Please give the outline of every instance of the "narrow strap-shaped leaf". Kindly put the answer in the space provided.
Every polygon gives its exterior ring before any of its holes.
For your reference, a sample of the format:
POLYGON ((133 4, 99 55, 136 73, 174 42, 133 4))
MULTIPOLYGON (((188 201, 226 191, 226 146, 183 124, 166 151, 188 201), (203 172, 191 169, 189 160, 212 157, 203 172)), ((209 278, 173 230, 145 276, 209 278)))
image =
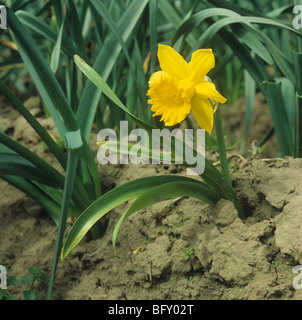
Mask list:
POLYGON ((76 6, 75 5, 73 0, 66 0, 67 10, 67 18, 69 23, 68 24, 71 32, 71 36, 75 46, 81 50, 81 52, 85 52, 85 53, 84 57, 86 58, 85 44, 82 33, 82 26, 81 26, 76 6))
MULTIPOLYGON (((121 35, 121 32, 118 27, 110 16, 107 10, 103 4, 99 1, 92 0, 93 5, 97 11, 108 25, 113 34, 116 38, 118 41, 128 62, 131 74, 134 79, 134 83, 137 88, 137 93, 140 99, 140 103, 142 110, 143 120, 146 120, 146 110, 147 104, 144 87, 143 86, 145 78, 143 76, 143 81, 138 81, 142 79, 137 79, 135 72, 134 64, 132 63, 128 49, 121 35)), ((140 65, 143 66, 142 62, 140 65)))
MULTIPOLYGON (((23 11, 19 11, 15 14, 19 18, 23 25, 29 28, 33 31, 55 44, 58 38, 58 34, 53 30, 43 21, 27 12, 23 11)), ((70 41, 67 37, 63 35, 62 38, 61 48, 63 52, 69 56, 71 59, 75 53, 80 54, 84 56, 85 53, 83 52, 78 48, 74 47, 70 41)))
POLYGON ((55 250, 53 260, 52 267, 48 289, 47 296, 47 300, 50 300, 51 298, 52 289, 55 276, 56 269, 60 254, 66 223, 67 218, 69 209, 73 186, 76 173, 76 171, 79 155, 79 150, 74 150, 68 149, 68 160, 67 164, 66 177, 64 186, 64 190, 61 209, 60 217, 57 235, 56 242, 55 250))
MULTIPOLYGON (((59 186, 63 190, 64 182, 64 176, 49 164, 41 158, 26 148, 9 137, 3 132, 0 129, 0 142, 9 149, 13 151, 21 156, 26 159, 35 166, 42 172, 55 184, 59 186)), ((87 199, 86 191, 83 187, 78 179, 76 181, 76 189, 74 195, 74 199, 77 204, 82 208, 87 206, 91 201, 87 199)))
POLYGON ((52 219, 56 225, 58 225, 60 214, 60 207, 54 199, 50 195, 46 193, 38 186, 31 182, 23 178, 15 176, 2 174, 4 175, 0 175, 0 178, 6 181, 20 190, 36 201, 36 202, 42 206, 52 219))
POLYGON ((95 0, 91 0, 92 5, 93 5, 96 10, 107 24, 119 43, 123 50, 127 60, 128 60, 129 65, 131 65, 131 61, 127 46, 126 45, 122 37, 121 32, 118 27, 114 21, 111 17, 105 6, 102 2, 95 0))
MULTIPOLYGON (((88 141, 95 115, 98 103, 102 92, 97 89, 89 80, 85 85, 80 101, 77 113, 77 118, 81 129, 86 140, 88 141), (89 108, 87 108, 87 101, 89 98, 89 108)), ((113 34, 106 38, 105 43, 102 47, 94 62, 93 67, 102 77, 106 82, 110 74, 122 49, 119 43, 113 34)), ((149 0, 132 0, 130 3, 125 12, 118 21, 118 29, 120 30, 123 41, 127 42, 133 34, 133 31, 145 8, 149 0)))
POLYGON ((0 174, 13 175, 22 177, 26 179, 31 180, 53 187, 57 188, 60 186, 57 184, 31 163, 17 154, 5 153, 0 153, 0 174))
POLYGON ((302 130, 301 126, 302 120, 302 95, 299 95, 297 92, 296 95, 296 114, 297 114, 295 126, 295 141, 294 139, 295 147, 295 157, 302 157, 302 130))
POLYGON ((149 11, 150 31, 150 39, 151 57, 150 70, 150 74, 154 73, 155 71, 157 55, 157 30, 158 4, 158 0, 150 0, 149 3, 149 11))
MULTIPOLYGON (((265 46, 262 42, 260 35, 250 30, 244 29, 238 29, 240 30, 238 35, 239 37, 242 41, 244 43, 263 60, 267 63, 267 64, 272 65, 274 62, 271 55, 265 46)), ((232 28, 235 29, 235 28, 236 27, 232 28)))
POLYGON ((252 120, 252 118, 254 111, 255 102, 256 88, 256 84, 255 82, 247 70, 244 70, 244 74, 245 94, 245 136, 247 136, 249 131, 252 120))
POLYGON ((291 129, 289 123, 288 117, 285 108, 281 88, 281 83, 270 82, 266 81, 261 84, 261 87, 268 102, 272 117, 280 151, 282 156, 293 156, 294 152, 293 139, 292 140, 291 129))
POLYGON ((262 81, 270 79, 269 78, 269 76, 266 70, 259 65, 255 59, 255 58, 250 55, 250 51, 242 44, 239 41, 232 33, 224 29, 220 29, 218 33, 226 44, 232 49, 235 54, 241 61, 250 74, 253 78, 256 83, 257 87, 262 81))
POLYGON ((238 212, 238 217, 243 220, 246 218, 245 214, 242 206, 234 190, 230 184, 229 184, 218 170, 209 160, 205 159, 205 168, 203 174, 200 176, 212 190, 216 192, 219 197, 225 199, 232 201, 235 207, 238 212))
POLYGON ((88 207, 78 218, 70 230, 64 243, 61 256, 63 260, 71 251, 75 247, 76 247, 93 225, 107 213, 118 205, 127 201, 138 197, 148 190, 165 183, 172 182, 181 182, 190 181, 198 186, 203 186, 207 189, 206 185, 199 181, 185 177, 179 176, 168 176, 157 176, 138 179, 126 183, 111 190, 103 195, 88 207))
POLYGON ((57 40, 55 44, 51 55, 50 66, 51 69, 54 74, 55 74, 58 68, 59 63, 60 59, 61 49, 62 39, 65 23, 65 18, 64 18, 61 26, 59 32, 57 40))
POLYGON ((0 131, 0 143, 2 143, 7 147, 14 151, 24 158, 26 159, 33 164, 38 168, 55 183, 58 185, 63 186, 64 182, 64 177, 55 169, 49 164, 41 158, 20 144, 16 142, 5 134, 0 131))
POLYGON ((226 182, 231 186, 231 179, 229 170, 229 166, 227 158, 226 149, 225 145, 223 128, 222 123, 222 119, 220 106, 218 106, 216 111, 214 115, 214 121, 218 144, 218 149, 220 162, 222 174, 226 182))
POLYGON ((300 48, 301 51, 299 52, 293 50, 292 54, 293 56, 293 61, 295 70, 296 80, 296 94, 295 123, 295 156, 298 157, 302 157, 302 44, 302 40, 300 39, 299 45, 301 49, 300 48))
MULTIPOLYGON (((183 23, 182 19, 177 11, 170 2, 170 1, 165 0, 161 0, 159 1, 158 2, 158 6, 161 12, 165 17, 168 22, 172 24, 175 29, 176 29, 183 23)), ((185 40, 189 45, 191 48, 196 42, 196 40, 192 34, 189 34, 185 39, 185 40)))
MULTIPOLYGON (((213 164, 209 160, 205 159, 205 165, 204 172, 200 176, 215 193, 221 198, 227 199, 233 202, 238 212, 238 216, 242 219, 246 218, 242 207, 231 185, 230 179, 228 183, 223 176, 213 164)), ((136 145, 128 142, 119 142, 101 141, 97 143, 100 147, 104 147, 114 153, 117 152, 121 154, 125 154, 130 155, 137 156, 137 149, 135 149, 136 145)), ((142 155, 143 155, 147 158, 154 160, 163 161, 164 155, 162 151, 157 152, 156 150, 152 150, 144 146, 139 146, 142 155)), ((175 163, 175 155, 173 151, 168 156, 171 162, 171 163, 175 163)), ((184 166, 190 167, 190 165, 186 163, 186 160, 184 156, 183 160, 184 166)))
POLYGON ((246 28, 244 29, 233 29, 237 32, 237 37, 244 43, 268 64, 273 64, 272 58, 270 54, 266 48, 262 43, 262 39, 253 27, 253 26, 249 24, 248 20, 243 20, 243 17, 232 16, 221 19, 214 23, 209 26, 199 39, 194 46, 191 51, 192 52, 203 46, 213 37, 217 34, 219 30, 229 25, 239 23, 245 24, 246 28))
POLYGON ((242 6, 234 4, 234 3, 222 0, 208 0, 208 2, 219 8, 226 8, 238 13, 242 15, 251 15, 256 16, 263 17, 265 16, 262 12, 250 10, 242 6))
POLYGON ((66 157, 62 151, 56 143, 49 134, 41 125, 36 119, 27 109, 22 103, 9 89, 0 79, 0 90, 10 101, 17 110, 23 116, 36 132, 49 148, 60 163, 64 169, 67 162, 66 157))
POLYGON ((65 139, 66 129, 77 130, 77 123, 61 87, 50 69, 36 44, 28 33, 24 28, 14 13, 8 9, 8 18, 10 22, 9 26, 13 33, 13 36, 17 45, 21 56, 38 89, 41 96, 47 107, 47 108, 55 122, 59 132, 66 145, 65 139), (60 113, 65 121, 65 125, 57 111, 57 107, 59 109, 60 113), (65 126, 66 123, 67 129, 65 126))
POLYGON ((295 129, 295 108, 292 106, 295 106, 296 102, 296 92, 294 84, 286 78, 277 78, 276 81, 281 84, 281 91, 284 103, 284 107, 287 117, 290 130, 292 136, 292 140, 294 141, 295 129))
MULTIPOLYGON (((8 18, 10 22, 9 26, 13 32, 14 37, 19 49, 19 52, 29 71, 50 113, 66 146, 66 136, 67 130, 74 131, 78 130, 79 126, 76 118, 58 81, 55 77, 38 48, 36 44, 32 38, 24 28, 14 13, 8 8, 8 18), (59 111, 58 114, 57 107, 59 111)), ((82 155, 86 162, 93 181, 96 197, 101 194, 100 185, 97 168, 86 140, 84 138, 83 145, 83 150, 82 155)))
POLYGON ((140 127, 145 129, 150 132, 152 129, 156 129, 156 127, 152 126, 146 122, 138 118, 132 114, 130 112, 119 99, 114 93, 111 89, 98 73, 85 62, 82 58, 75 54, 74 59, 74 60, 77 65, 80 69, 98 88, 112 101, 119 107, 135 121, 140 127))
POLYGON ((218 199, 217 195, 212 191, 204 184, 197 184, 191 180, 185 181, 176 181, 168 183, 163 184, 159 186, 155 187, 148 191, 144 193, 134 201, 128 209, 127 209, 119 220, 113 232, 113 236, 112 241, 115 254, 118 256, 116 249, 116 240, 121 226, 124 220, 133 213, 139 210, 156 203, 170 199, 181 197, 193 197, 201 200, 209 204, 216 203, 218 199))
MULTIPOLYGON (((291 7, 293 5, 287 5, 282 7, 278 7, 277 9, 271 11, 266 14, 262 12, 259 10, 256 11, 248 9, 243 6, 241 6, 232 2, 221 0, 209 0, 207 1, 219 8, 226 8, 238 13, 241 15, 246 16, 251 16, 255 17, 266 18, 268 17, 273 18, 277 22, 280 20, 276 19, 276 17, 285 10, 291 7)), ((282 23, 285 21, 281 21, 282 23)))
POLYGON ((56 17, 56 19, 60 26, 62 24, 63 18, 62 5, 62 1, 52 0, 50 0, 51 4, 53 7, 54 12, 56 17))
POLYGON ((284 24, 275 21, 271 19, 267 19, 255 17, 244 17, 231 10, 219 8, 210 8, 197 13, 182 24, 177 31, 173 40, 173 43, 183 34, 192 28, 197 26, 207 18, 217 15, 227 16, 227 18, 219 20, 210 26, 202 36, 192 50, 193 51, 203 43, 205 39, 214 36, 221 28, 230 24, 239 23, 244 25, 249 30, 253 31, 254 35, 248 32, 244 37, 240 38, 265 61, 270 64, 272 64, 272 60, 271 55, 279 68, 292 82, 294 78, 293 71, 287 57, 275 45, 267 36, 252 25, 252 23, 260 23, 289 30, 294 33, 299 34, 295 29, 291 28, 284 24), (270 54, 268 53, 266 48, 259 42, 260 37, 266 43, 266 47, 270 50, 270 54))

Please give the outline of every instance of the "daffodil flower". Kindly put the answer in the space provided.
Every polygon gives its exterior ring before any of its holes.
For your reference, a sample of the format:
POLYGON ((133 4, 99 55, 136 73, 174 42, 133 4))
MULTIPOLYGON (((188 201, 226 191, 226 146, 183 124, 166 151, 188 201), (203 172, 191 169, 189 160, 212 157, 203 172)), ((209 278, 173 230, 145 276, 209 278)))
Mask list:
POLYGON ((188 64, 182 56, 175 51, 172 47, 159 44, 158 51, 158 58, 162 71, 158 71, 152 74, 149 81, 150 88, 146 94, 151 98, 148 103, 152 105, 151 109, 154 113, 153 116, 161 116, 160 120, 164 122, 166 126, 172 126, 177 124, 184 120, 191 111, 200 127, 210 133, 211 133, 213 126, 214 109, 210 99, 216 102, 225 103, 226 99, 217 91, 215 86, 206 75, 215 66, 215 59, 211 49, 199 49, 192 54, 191 60, 188 64))

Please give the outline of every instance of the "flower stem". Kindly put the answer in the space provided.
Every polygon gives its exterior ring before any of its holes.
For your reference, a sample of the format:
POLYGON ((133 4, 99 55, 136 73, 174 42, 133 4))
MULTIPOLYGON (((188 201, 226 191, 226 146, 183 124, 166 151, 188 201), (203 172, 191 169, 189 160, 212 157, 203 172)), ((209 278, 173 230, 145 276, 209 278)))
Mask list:
POLYGON ((226 152, 224 137, 222 125, 221 112, 218 105, 214 118, 218 143, 218 148, 222 171, 220 173, 217 169, 209 160, 205 159, 205 169, 201 177, 209 186, 213 190, 222 198, 232 201, 238 213, 238 217, 243 220, 246 218, 243 208, 232 186, 226 152))
POLYGON ((221 112, 219 105, 214 115, 214 119, 218 144, 218 148, 222 174, 226 182, 231 186, 231 179, 229 170, 229 166, 227 158, 226 151, 224 136, 222 125, 221 112))
POLYGON ((232 186, 227 183, 222 175, 218 170, 209 160, 205 159, 205 169, 201 177, 204 181, 206 183, 207 183, 210 188, 216 192, 219 197, 232 201, 238 213, 238 217, 243 220, 246 218, 243 208, 239 200, 236 195, 232 186))

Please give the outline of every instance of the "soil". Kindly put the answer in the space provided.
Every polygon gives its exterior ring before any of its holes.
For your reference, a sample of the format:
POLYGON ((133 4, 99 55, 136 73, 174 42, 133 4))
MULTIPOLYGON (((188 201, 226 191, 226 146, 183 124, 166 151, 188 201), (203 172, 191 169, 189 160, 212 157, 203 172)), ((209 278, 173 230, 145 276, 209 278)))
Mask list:
MULTIPOLYGON (((117 248, 120 258, 115 257, 112 246, 112 232, 117 220, 130 203, 122 204, 107 214, 108 227, 105 235, 102 239, 91 241, 86 236, 64 261, 59 261, 52 296, 53 300, 188 300, 301 300, 302 290, 293 288, 293 280, 298 275, 293 273, 294 266, 302 264, 301 245, 302 169, 302 159, 284 158, 274 158, 279 153, 275 137, 269 140, 264 151, 260 155, 253 146, 253 142, 262 138, 272 125, 270 115, 264 99, 258 94, 253 123, 249 137, 246 141, 244 153, 253 150, 252 156, 245 161, 235 148, 229 153, 232 181, 236 192, 243 205, 247 218, 243 221, 239 219, 232 203, 226 200, 221 200, 213 206, 193 198, 183 198, 162 202, 135 213, 124 222, 119 233, 117 248)), ((15 276, 19 279, 28 272, 28 267, 40 267, 46 274, 50 272, 55 243, 57 228, 42 208, 26 195, 4 181, 0 179, 0 230, 1 234, 0 249, 0 264, 10 269, 9 276, 15 276)), ((185 174, 180 167, 163 165, 108 165, 99 167, 101 181, 106 190, 140 177, 168 174, 185 174)), ((35 134, 17 112, 8 105, 4 105, 0 111, 1 127, 16 140, 25 145, 51 163, 56 165, 49 152, 45 150, 35 134)), ((228 138, 243 137, 244 100, 240 99, 236 104, 223 109, 223 117, 229 131, 228 138)), ((54 136, 56 132, 51 120, 43 117, 39 98, 31 98, 25 102, 29 109, 54 136)), ((7 290, 18 299, 23 299, 24 286, 20 283, 15 286, 8 286, 7 290)), ((39 287, 38 299, 44 299, 47 291, 47 283, 39 287)), ((219 167, 217 154, 213 152, 207 155, 219 167)))

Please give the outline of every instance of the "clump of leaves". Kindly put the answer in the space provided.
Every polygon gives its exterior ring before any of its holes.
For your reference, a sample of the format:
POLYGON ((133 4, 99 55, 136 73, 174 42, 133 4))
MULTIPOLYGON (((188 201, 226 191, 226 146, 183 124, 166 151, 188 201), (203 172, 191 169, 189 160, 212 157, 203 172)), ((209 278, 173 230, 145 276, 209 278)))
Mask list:
POLYGON ((184 255, 184 259, 185 261, 189 260, 194 253, 194 249, 193 245, 192 245, 187 248, 188 249, 183 250, 184 255))
MULTIPOLYGON (((6 290, 2 289, 0 289, 0 300, 15 300, 17 299, 6 290)), ((17 280, 16 276, 9 276, 7 279, 7 286, 15 286, 18 282, 18 278, 17 280)), ((10 269, 6 270, 8 271, 8 272, 12 270, 10 269)))
MULTIPOLYGON (((22 284, 26 286, 26 288, 23 292, 23 296, 25 300, 36 300, 39 291, 38 290, 39 287, 43 282, 46 283, 49 281, 49 277, 42 271, 42 268, 29 267, 28 270, 29 274, 26 274, 21 277, 20 282, 22 284)), ((9 293, 8 291, 4 290, 0 290, 0 300, 16 300, 16 297, 9 293)), ((7 278, 7 285, 10 286, 16 286, 19 282, 19 281, 16 276, 11 276, 7 278)))
POLYGON ((23 295, 26 301, 27 300, 36 300, 38 292, 38 287, 44 282, 48 283, 47 282, 49 281, 49 277, 45 275, 41 268, 37 268, 29 267, 28 270, 30 274, 25 274, 27 275, 22 276, 21 281, 22 284, 30 286, 27 290, 23 291, 23 295))

